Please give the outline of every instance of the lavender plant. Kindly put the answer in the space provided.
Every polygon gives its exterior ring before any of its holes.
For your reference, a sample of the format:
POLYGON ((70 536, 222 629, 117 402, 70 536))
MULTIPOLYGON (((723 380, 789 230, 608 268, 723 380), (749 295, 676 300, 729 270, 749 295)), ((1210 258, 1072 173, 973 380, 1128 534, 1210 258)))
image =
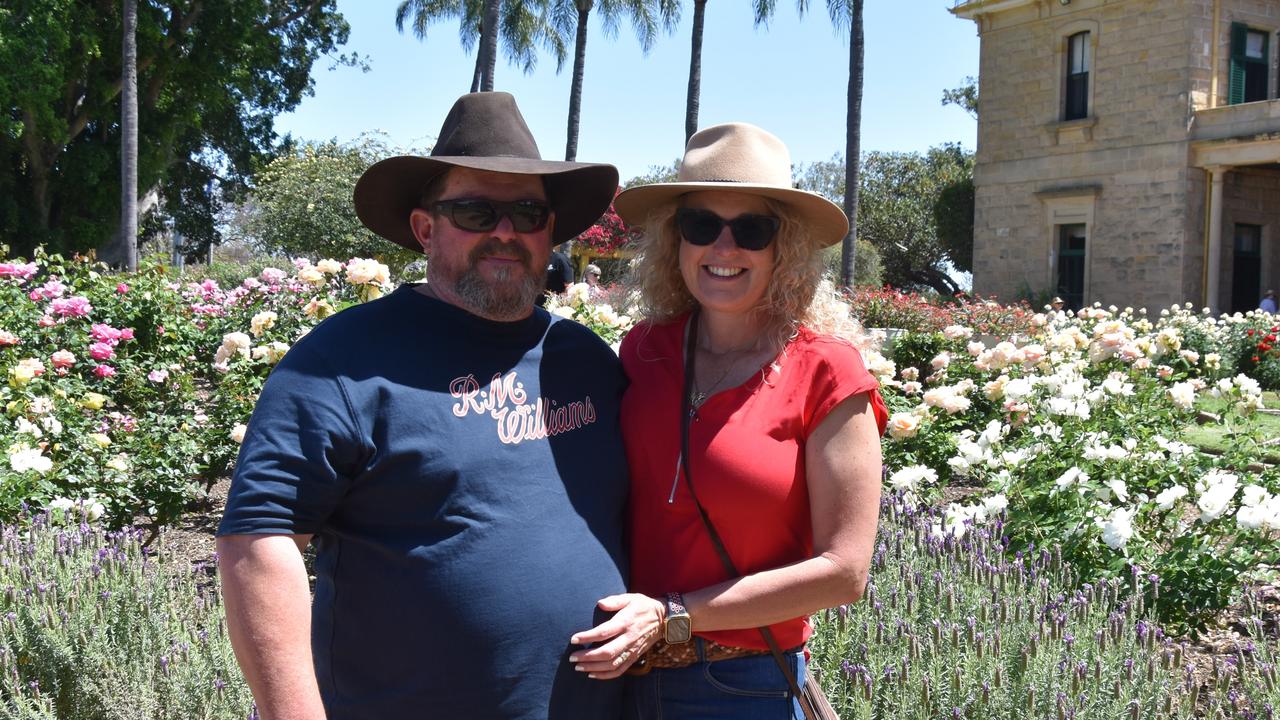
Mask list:
POLYGON ((1197 707, 1216 709, 1239 707, 1256 714, 1228 714, 1223 717, 1271 718, 1268 702, 1272 704, 1276 650, 1274 638, 1251 645, 1250 662, 1238 665, 1236 683, 1214 685, 1204 700, 1184 657, 1185 649, 1150 621, 1145 603, 1152 579, 1141 575, 1077 585, 1077 575, 1056 550, 1032 549, 1009 556, 1001 518, 960 535, 937 532, 937 511, 916 509, 893 496, 884 505, 870 579, 864 601, 815 617, 814 664, 842 718, 974 718, 1175 719, 1197 717, 1197 707))
POLYGON ((210 567, 189 568, 166 562, 162 535, 158 552, 143 547, 140 529, 104 532, 88 525, 74 508, 36 516, 22 525, 0 525, 0 717, 29 720, 208 719, 242 720, 251 713, 252 699, 237 667, 225 629, 215 575, 210 567))

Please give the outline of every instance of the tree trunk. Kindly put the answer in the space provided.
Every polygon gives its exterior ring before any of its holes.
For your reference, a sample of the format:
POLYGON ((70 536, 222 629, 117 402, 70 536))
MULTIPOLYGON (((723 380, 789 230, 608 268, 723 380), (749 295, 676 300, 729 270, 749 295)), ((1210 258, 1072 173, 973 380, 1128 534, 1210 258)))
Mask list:
POLYGON ((482 26, 481 48, 485 61, 480 90, 484 92, 493 91, 498 45, 501 0, 486 0, 485 11, 482 26))
POLYGON ((849 232, 843 242, 841 284, 845 289, 852 289, 855 281, 856 264, 857 221, 859 202, 860 178, 860 133, 864 62, 863 0, 851 0, 849 80, 847 98, 846 163, 846 183, 844 199, 844 210, 850 222, 849 232))
POLYGON ((137 195, 138 173, 138 93, 136 44, 137 0, 123 0, 123 70, 124 84, 122 90, 121 193, 121 221, 114 263, 131 272, 137 270, 137 238, 138 208, 137 195))
POLYGON ((472 94, 480 90, 484 66, 484 52, 482 47, 477 49, 476 59, 470 91, 472 94))
POLYGON ((693 22, 690 70, 689 76, 685 127, 686 133, 686 143, 697 130, 698 122, 700 91, 701 54, 703 34, 705 9, 707 0, 694 0, 694 18, 693 22))
POLYGON ((567 138, 565 161, 575 161, 577 150, 580 122, 582 89, 585 69, 585 59, 589 17, 592 2, 579 2, 575 52, 569 104, 567 138))

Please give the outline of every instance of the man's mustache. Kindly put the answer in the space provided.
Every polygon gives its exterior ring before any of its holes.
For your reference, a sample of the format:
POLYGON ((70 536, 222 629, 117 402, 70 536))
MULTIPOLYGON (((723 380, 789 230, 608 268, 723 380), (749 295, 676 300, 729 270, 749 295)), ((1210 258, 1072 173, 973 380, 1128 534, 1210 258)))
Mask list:
POLYGON ((513 242, 509 243, 495 238, 491 237, 478 244, 469 254, 470 264, 475 265, 484 256, 502 257, 520 260, 526 267, 530 267, 532 260, 532 253, 521 244, 513 242))

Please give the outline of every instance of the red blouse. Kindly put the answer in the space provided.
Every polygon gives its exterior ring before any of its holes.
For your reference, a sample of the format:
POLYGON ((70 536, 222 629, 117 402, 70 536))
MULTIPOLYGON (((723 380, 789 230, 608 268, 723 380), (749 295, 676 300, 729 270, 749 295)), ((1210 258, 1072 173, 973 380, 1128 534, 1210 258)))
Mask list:
MULTIPOLYGON (((777 359, 743 384, 712 395, 699 409, 690 429, 690 457, 698 496, 718 530, 735 565, 743 575, 768 570, 813 557, 811 518, 805 473, 805 440, 835 406, 854 395, 868 392, 881 435, 889 417, 874 377, 866 370, 859 352, 850 343, 802 330, 777 359)), ((630 470, 629 534, 632 590, 660 598, 670 591, 689 592, 729 579, 676 467, 680 450, 680 418, 683 387, 683 341, 687 316, 664 325, 639 324, 625 337, 619 353, 630 382, 622 403, 622 426, 630 470)), ((782 648, 800 646, 813 632, 807 617, 777 623, 771 627, 782 648)), ((756 629, 696 633, 728 646, 768 649, 756 629)))

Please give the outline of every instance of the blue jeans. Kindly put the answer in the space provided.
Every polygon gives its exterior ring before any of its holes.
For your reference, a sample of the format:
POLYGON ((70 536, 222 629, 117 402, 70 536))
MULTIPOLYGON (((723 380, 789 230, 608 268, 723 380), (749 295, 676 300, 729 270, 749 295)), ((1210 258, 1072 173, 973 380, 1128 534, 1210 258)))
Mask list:
MULTIPOLYGON (((711 662, 698 662, 682 668, 655 669, 644 676, 625 676, 624 717, 629 720, 803 720, 804 715, 773 655, 764 654, 711 662)), ((805 661, 803 650, 784 652, 799 685, 804 686, 805 661)), ((703 658, 703 640, 695 637, 699 658, 703 658)))

